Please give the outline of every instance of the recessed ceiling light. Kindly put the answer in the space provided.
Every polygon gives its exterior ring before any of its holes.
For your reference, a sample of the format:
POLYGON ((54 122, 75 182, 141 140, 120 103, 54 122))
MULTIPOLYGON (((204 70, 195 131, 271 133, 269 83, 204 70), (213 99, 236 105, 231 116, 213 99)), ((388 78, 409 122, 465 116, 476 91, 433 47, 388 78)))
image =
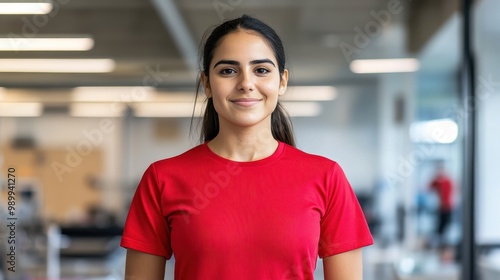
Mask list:
POLYGON ((112 72, 115 67, 115 62, 111 59, 0 59, 0 72, 9 72, 16 73, 20 72, 33 73, 103 73, 112 72))
POLYGON ((418 59, 408 58, 405 59, 377 59, 359 60, 355 60, 351 62, 350 67, 351 71, 355 73, 361 74, 374 73, 388 73, 411 72, 417 72, 420 66, 418 59))
POLYGON ((0 102, 0 117, 32 117, 41 116, 43 111, 43 105, 40 103, 4 103, 0 102))
POLYGON ((91 37, 73 38, 22 38, 0 38, 0 51, 87 51, 92 49, 94 45, 94 41, 91 37))
POLYGON ((0 2, 0 14, 47 14, 51 12, 53 8, 52 3, 48 2, 43 2, 39 1, 37 2, 0 2))

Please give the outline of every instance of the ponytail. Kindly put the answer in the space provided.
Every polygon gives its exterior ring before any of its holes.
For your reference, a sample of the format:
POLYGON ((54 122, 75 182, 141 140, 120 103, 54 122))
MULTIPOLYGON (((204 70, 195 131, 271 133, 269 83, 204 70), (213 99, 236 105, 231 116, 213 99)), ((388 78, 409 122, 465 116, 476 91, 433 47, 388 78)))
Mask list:
POLYGON ((278 102, 276 109, 273 112, 271 116, 271 128, 273 137, 277 140, 285 143, 295 147, 296 146, 294 137, 292 124, 289 116, 281 104, 278 102))

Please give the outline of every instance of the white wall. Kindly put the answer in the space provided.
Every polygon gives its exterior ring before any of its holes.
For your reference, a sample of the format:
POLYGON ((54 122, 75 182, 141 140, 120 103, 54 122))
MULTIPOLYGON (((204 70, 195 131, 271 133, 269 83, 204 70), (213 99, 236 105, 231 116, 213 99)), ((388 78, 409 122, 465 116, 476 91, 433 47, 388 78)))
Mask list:
POLYGON ((335 100, 322 103, 322 114, 316 118, 294 118, 293 122, 298 148, 310 153, 321 155, 336 161, 340 164, 354 189, 359 192, 371 192, 377 178, 377 156, 378 136, 377 114, 379 113, 376 103, 378 95, 375 85, 365 86, 337 86, 338 96, 335 100))
POLYGON ((416 75, 412 73, 393 74, 381 75, 378 88, 379 96, 377 102, 379 113, 377 118, 379 131, 377 171, 380 177, 376 199, 382 220, 381 232, 384 237, 393 240, 397 233, 397 205, 403 205, 406 211, 405 228, 407 246, 413 246, 415 241, 415 223, 411 216, 415 202, 416 190, 413 178, 418 164, 415 160, 422 152, 416 149, 410 141, 409 136, 409 128, 414 119, 415 95, 415 83, 416 75), (396 121, 397 99, 403 100, 402 116, 400 120, 396 121))

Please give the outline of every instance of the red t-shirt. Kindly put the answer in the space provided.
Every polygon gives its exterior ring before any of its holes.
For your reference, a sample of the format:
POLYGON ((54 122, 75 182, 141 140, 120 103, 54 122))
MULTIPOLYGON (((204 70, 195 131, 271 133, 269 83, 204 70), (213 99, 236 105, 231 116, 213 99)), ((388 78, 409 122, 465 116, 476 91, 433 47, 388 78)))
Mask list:
POLYGON ((270 157, 250 162, 236 162, 221 157, 211 151, 206 143, 198 146, 178 156, 153 163, 145 172, 132 201, 120 246, 171 259, 171 254, 175 256, 175 279, 222 279, 313 279, 317 257, 326 257, 373 244, 373 240, 356 197, 343 172, 337 163, 323 157, 305 153, 291 146, 280 142, 276 151, 270 157))
POLYGON ((440 206, 441 210, 448 211, 452 210, 452 193, 453 189, 451 180, 447 175, 443 174, 439 174, 432 180, 431 185, 432 189, 436 190, 438 194, 440 202, 440 206))

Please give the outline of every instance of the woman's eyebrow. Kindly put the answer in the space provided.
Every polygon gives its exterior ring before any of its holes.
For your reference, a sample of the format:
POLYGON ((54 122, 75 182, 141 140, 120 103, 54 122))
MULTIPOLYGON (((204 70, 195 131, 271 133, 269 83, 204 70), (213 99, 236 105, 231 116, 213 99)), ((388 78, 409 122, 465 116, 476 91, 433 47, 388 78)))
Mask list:
MULTIPOLYGON (((233 60, 221 60, 214 64, 213 68, 221 64, 226 64, 238 66, 240 65, 240 62, 233 60)), ((256 59, 258 60, 253 60, 249 63, 253 65, 257 64, 268 63, 276 67, 274 63, 269 59, 256 59)))
POLYGON ((276 67, 274 63, 269 59, 257 59, 259 60, 254 60, 249 63, 253 65, 257 64, 268 63, 274 66, 275 67, 276 67))
POLYGON ((214 68, 219 65, 222 64, 236 65, 237 66, 241 64, 237 61, 233 60, 221 60, 216 63, 215 64, 213 67, 214 68))

